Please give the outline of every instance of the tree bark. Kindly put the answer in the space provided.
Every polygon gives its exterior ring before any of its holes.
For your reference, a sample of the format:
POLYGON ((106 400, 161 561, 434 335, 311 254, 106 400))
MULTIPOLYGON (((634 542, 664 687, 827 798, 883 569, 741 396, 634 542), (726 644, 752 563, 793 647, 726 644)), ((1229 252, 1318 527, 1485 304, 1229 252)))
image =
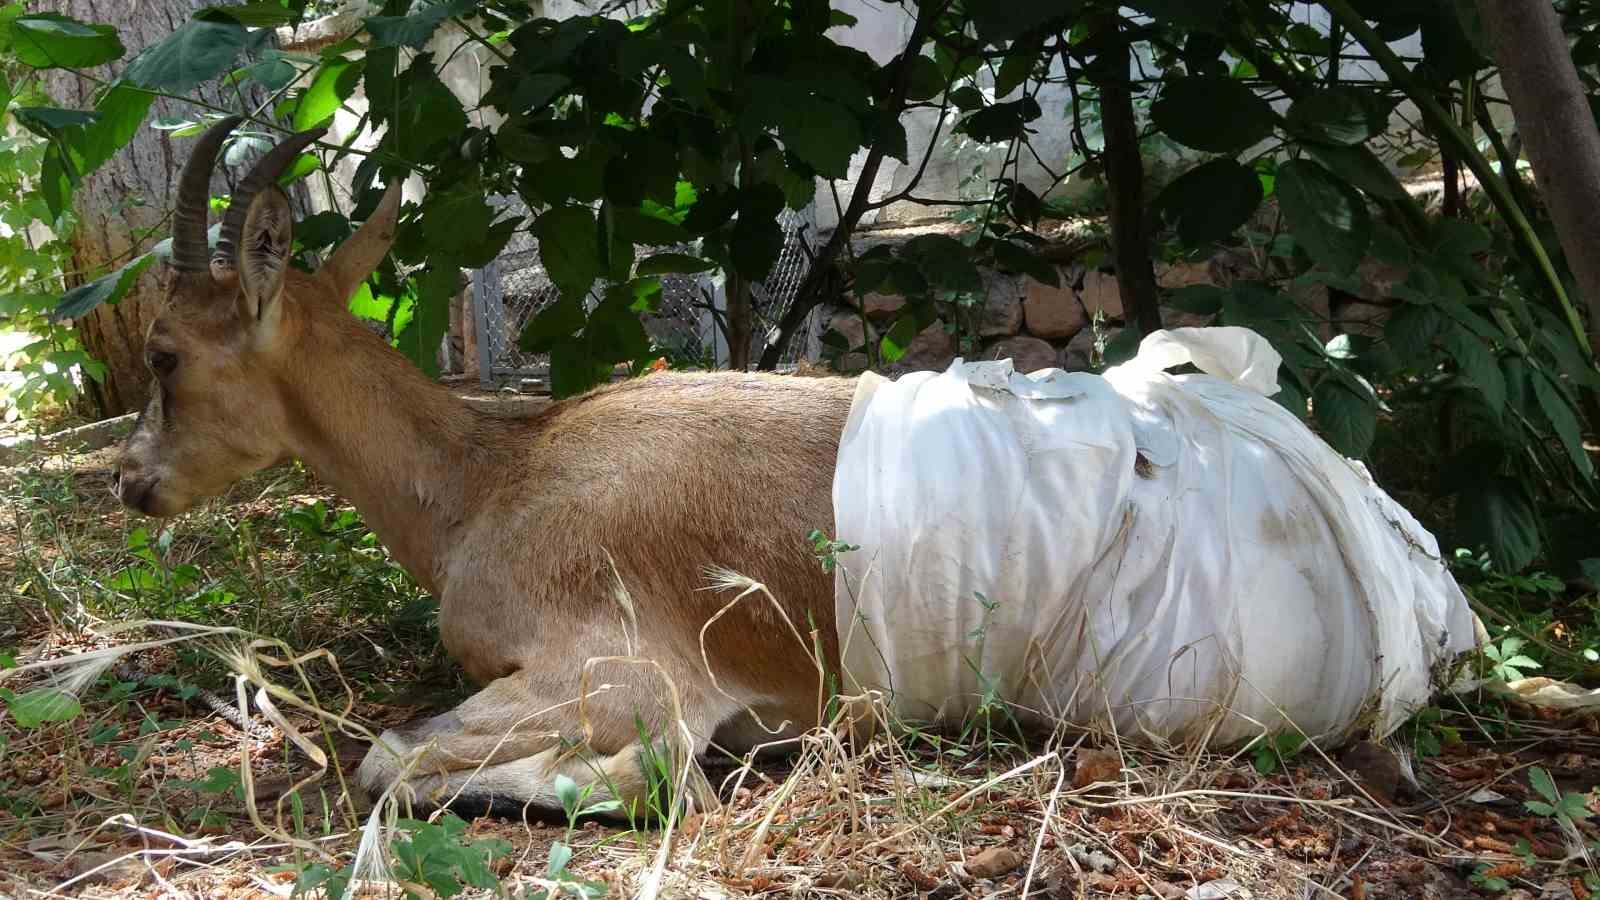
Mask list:
POLYGON ((1594 215, 1600 207, 1600 135, 1553 5, 1545 0, 1477 0, 1483 23, 1490 35, 1501 76, 1525 149, 1588 313, 1587 330, 1591 346, 1600 351, 1600 218, 1594 215))
MULTIPOLYGON (((145 251, 168 235, 170 203, 185 156, 187 140, 171 141, 167 132, 141 126, 129 144, 83 181, 71 202, 79 221, 69 238, 72 249, 68 287, 99 277, 145 251)), ((111 416, 141 408, 147 396, 149 373, 143 362, 143 338, 159 307, 164 273, 159 265, 150 267, 127 295, 115 306, 100 306, 74 323, 84 350, 107 366, 104 383, 86 382, 89 397, 102 415, 111 416)), ((40 0, 29 7, 69 15, 84 22, 113 24, 128 50, 123 59, 91 73, 109 80, 144 47, 167 36, 211 0, 40 0)), ((97 83, 66 70, 44 72, 46 88, 61 106, 92 109, 97 83)), ((196 93, 208 102, 235 107, 240 96, 231 88, 225 97, 216 84, 203 85, 196 93)), ((191 115, 196 111, 188 104, 157 98, 150 117, 191 115)), ((228 192, 219 164, 213 191, 228 192)))
POLYGON ((1138 131, 1127 74, 1130 63, 1128 45, 1116 40, 1121 20, 1114 13, 1101 17, 1095 26, 1096 36, 1106 41, 1103 51, 1114 54, 1116 76, 1099 85, 1104 138, 1103 165, 1110 201, 1109 217, 1119 293, 1130 324, 1136 324, 1144 335, 1162 328, 1159 309, 1158 288, 1150 256, 1151 240, 1143 193, 1144 172, 1139 147, 1138 131))

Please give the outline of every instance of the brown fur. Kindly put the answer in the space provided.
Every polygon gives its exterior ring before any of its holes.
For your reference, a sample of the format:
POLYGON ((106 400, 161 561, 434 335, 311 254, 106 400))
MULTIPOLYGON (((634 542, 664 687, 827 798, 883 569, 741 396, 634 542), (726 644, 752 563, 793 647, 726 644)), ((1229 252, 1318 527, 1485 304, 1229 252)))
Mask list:
MULTIPOLYGON (((362 782, 376 792, 398 783, 437 802, 456 792, 490 806, 552 806, 555 773, 602 782, 597 795, 637 800, 644 788, 634 717, 641 717, 656 737, 673 737, 679 721, 691 732, 683 750, 702 753, 714 737, 739 748, 766 739, 751 715, 801 728, 817 721, 818 666, 784 618, 807 637, 814 628, 828 666, 836 657, 832 583, 810 552, 807 531, 832 528, 831 485, 835 456, 855 385, 851 379, 732 373, 657 373, 564 401, 529 419, 506 418, 474 409, 428 378, 345 310, 343 300, 385 251, 394 221, 377 214, 317 276, 292 270, 273 283, 274 260, 250 258, 283 245, 282 234, 246 234, 240 268, 250 273, 249 299, 230 270, 175 278, 167 308, 150 330, 151 349, 178 356, 125 448, 118 484, 124 501, 154 515, 175 515, 251 471, 296 456, 352 501, 400 564, 438 599, 444 645, 483 690, 450 713, 385 734, 362 765, 362 782), (700 630, 731 597, 706 590, 708 567, 729 568, 768 585, 783 609, 749 596, 705 633, 709 675, 701 659, 700 630), (617 661, 594 665, 588 688, 609 687, 576 705, 587 660, 602 657, 646 658, 651 664, 617 661), (579 763, 557 751, 564 741, 585 743, 592 761, 579 763)), ((281 229, 276 208, 248 218, 281 229)))

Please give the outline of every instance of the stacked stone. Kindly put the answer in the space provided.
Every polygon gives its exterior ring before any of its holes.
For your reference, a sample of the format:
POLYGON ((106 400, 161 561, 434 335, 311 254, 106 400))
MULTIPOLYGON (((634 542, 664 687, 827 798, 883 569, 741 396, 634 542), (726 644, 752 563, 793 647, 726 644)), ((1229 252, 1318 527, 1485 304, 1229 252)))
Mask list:
MULTIPOLYGON (((1057 287, 1028 277, 986 271, 984 299, 971 315, 978 351, 964 355, 970 359, 1012 358, 1018 371, 1029 372, 1051 367, 1073 370, 1089 369, 1097 336, 1108 342, 1124 329, 1125 315, 1116 276, 1108 272, 1067 266, 1059 267, 1057 287)), ((879 369, 890 375, 922 370, 942 370, 959 354, 955 337, 938 321, 917 334, 904 357, 879 369)), ((863 300, 863 311, 881 336, 906 303, 902 296, 869 293, 863 300)), ((1159 274, 1164 289, 1211 281, 1205 263, 1165 267, 1159 274)), ((829 324, 855 348, 865 341, 860 314, 843 307, 831 310, 829 324)), ((1169 326, 1205 324, 1206 318, 1163 310, 1169 326)), ((858 370, 866 362, 856 353, 841 359, 840 368, 858 370)))
MULTIPOLYGON (((1110 272, 1065 265, 1058 268, 1059 287, 1026 277, 986 271, 984 300, 971 316, 977 352, 960 353, 955 338, 940 321, 918 333, 903 357, 878 369, 890 376, 912 371, 944 369, 958 354, 970 359, 1012 358, 1018 371, 1027 372, 1053 367, 1076 371, 1089 369, 1097 336, 1109 343, 1127 325, 1116 276, 1110 272)), ((1393 307, 1391 289, 1406 278, 1405 271, 1369 258, 1357 269, 1350 294, 1307 279, 1280 285, 1319 326, 1324 341, 1341 332, 1378 336, 1393 307)), ((1157 281, 1164 294, 1190 285, 1228 286, 1238 279, 1263 280, 1248 250, 1224 251, 1210 260, 1157 266, 1157 281)), ((902 296, 874 293, 863 298, 863 310, 880 337, 906 304, 902 296)), ((864 331, 860 315, 850 308, 830 308, 828 325, 856 348, 864 343, 864 331)), ((1211 319, 1162 307, 1162 320, 1168 328, 1207 325, 1211 319)), ((860 354, 847 354, 840 362, 840 369, 857 372, 866 363, 860 354)))

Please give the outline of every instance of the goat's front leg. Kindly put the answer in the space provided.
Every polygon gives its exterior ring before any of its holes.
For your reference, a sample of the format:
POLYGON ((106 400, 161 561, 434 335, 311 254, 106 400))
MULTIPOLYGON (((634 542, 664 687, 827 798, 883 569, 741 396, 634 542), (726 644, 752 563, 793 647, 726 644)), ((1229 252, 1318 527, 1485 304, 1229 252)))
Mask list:
POLYGON ((596 672, 581 703, 579 677, 553 679, 549 672, 526 669, 498 679, 449 712, 383 732, 359 769, 359 782, 374 798, 393 785, 398 798, 424 810, 446 806, 461 815, 548 816, 563 814, 564 804, 555 787, 558 776, 570 778, 581 789, 590 788, 584 806, 617 800, 616 816, 653 817, 668 810, 658 808, 666 795, 676 796, 678 783, 686 783, 692 807, 703 809, 716 803, 692 761, 706 750, 716 720, 703 695, 674 697, 664 680, 640 665, 619 670, 606 665, 596 672), (667 795, 651 790, 660 786, 663 767, 670 778, 667 795), (640 740, 641 722, 651 743, 640 740))

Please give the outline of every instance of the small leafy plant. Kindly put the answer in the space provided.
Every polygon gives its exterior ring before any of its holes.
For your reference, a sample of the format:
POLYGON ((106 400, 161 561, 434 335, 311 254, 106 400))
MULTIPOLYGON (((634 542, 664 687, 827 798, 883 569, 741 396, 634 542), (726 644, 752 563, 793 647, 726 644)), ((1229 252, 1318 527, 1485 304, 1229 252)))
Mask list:
POLYGON ((1546 769, 1537 766, 1530 769, 1530 784, 1542 799, 1526 801, 1525 808, 1538 815, 1570 823, 1588 820, 1594 815, 1589 809, 1584 795, 1573 792, 1561 793, 1546 769))
POLYGON ((548 900, 553 897, 566 896, 588 899, 603 897, 609 889, 604 882, 583 881, 567 869, 574 853, 569 843, 579 816, 617 811, 622 807, 616 799, 587 803, 594 789, 593 782, 580 788, 571 778, 558 774, 554 781, 555 791, 568 820, 567 832, 563 840, 554 842, 551 846, 545 876, 550 885, 533 889, 523 895, 525 900, 548 900))
POLYGON ((1454 727, 1444 724, 1442 710, 1435 705, 1422 708, 1401 730, 1409 739, 1414 751, 1418 757, 1424 759, 1439 755, 1446 744, 1456 744, 1460 742, 1460 730, 1454 727))
POLYGON ((813 529, 807 536, 808 540, 812 542, 814 555, 818 558, 824 573, 833 573, 837 567, 837 555, 843 553, 859 550, 861 547, 839 540, 829 539, 821 530, 813 529))
MULTIPOLYGON (((394 840, 391 848, 396 862, 393 874, 411 900, 455 897, 469 888, 492 891, 498 896, 504 896, 501 884, 491 865, 495 860, 510 854, 512 846, 500 838, 473 839, 466 836, 468 824, 457 816, 445 813, 436 823, 404 818, 396 822, 397 829, 408 836, 394 840)), ((336 870, 320 862, 303 867, 294 887, 294 896, 306 895, 320 888, 327 897, 342 897, 352 877, 351 866, 336 870)))
POLYGON ((493 860, 511 853, 511 844, 499 838, 470 840, 465 837, 467 823, 454 815, 444 815, 435 823, 403 819, 397 824, 412 834, 409 838, 394 841, 393 851, 398 864, 395 873, 399 879, 428 887, 439 897, 450 897, 460 893, 467 887, 494 889, 499 887, 499 880, 489 865, 493 860))
MULTIPOLYGON (((1529 770, 1529 783, 1541 799, 1525 801, 1524 806, 1532 813, 1555 821, 1568 835, 1582 835, 1577 823, 1586 823, 1595 816, 1589 805, 1589 799, 1586 795, 1573 792, 1562 792, 1546 769, 1536 766, 1529 770)), ((1600 892, 1600 870, 1593 869, 1591 861, 1591 869, 1582 876, 1585 888, 1591 893, 1600 892)), ((1589 849, 1589 860, 1593 859, 1595 854, 1600 852, 1600 841, 1591 841, 1589 849)), ((1525 852, 1526 858, 1532 858, 1531 850, 1524 849, 1524 842, 1519 841, 1518 848, 1525 852)))
POLYGON ((1303 750, 1306 743, 1306 737, 1298 732, 1283 732, 1274 735, 1258 737, 1254 745, 1252 760, 1254 766, 1261 775, 1270 775, 1282 768, 1286 768, 1290 760, 1294 758, 1303 750))
POLYGON ((1537 669, 1541 667, 1539 662, 1519 652, 1528 642, 1523 638, 1515 636, 1505 637, 1499 644, 1485 644, 1481 651, 1488 664, 1487 669, 1488 676, 1508 682, 1519 680, 1526 677, 1525 670, 1537 669))

